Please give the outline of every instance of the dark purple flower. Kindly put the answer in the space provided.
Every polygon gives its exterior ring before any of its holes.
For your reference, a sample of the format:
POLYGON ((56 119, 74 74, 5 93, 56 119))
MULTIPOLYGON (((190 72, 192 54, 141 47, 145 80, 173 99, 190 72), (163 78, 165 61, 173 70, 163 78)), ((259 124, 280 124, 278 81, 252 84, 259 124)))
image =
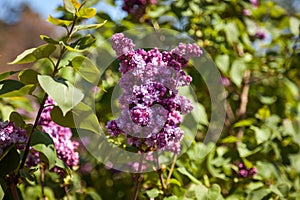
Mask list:
POLYGON ((256 38, 262 40, 266 38, 266 34, 263 30, 259 29, 258 30, 255 35, 256 38))
POLYGON ((25 148, 28 137, 25 130, 20 128, 16 128, 13 122, 9 122, 7 121, 5 122, 0 122, 0 157, 6 149, 10 146, 14 144, 14 146, 15 144, 17 149, 22 150, 25 148))
POLYGON ((238 176, 244 178, 250 178, 254 176, 255 174, 256 176, 257 170, 255 167, 251 168, 247 168, 243 163, 239 163, 238 166, 239 171, 238 172, 238 176))
POLYGON ((124 0, 123 7, 121 8, 129 14, 129 15, 136 16, 134 17, 138 20, 145 14, 147 6, 148 6, 152 4, 156 4, 156 0, 124 0))

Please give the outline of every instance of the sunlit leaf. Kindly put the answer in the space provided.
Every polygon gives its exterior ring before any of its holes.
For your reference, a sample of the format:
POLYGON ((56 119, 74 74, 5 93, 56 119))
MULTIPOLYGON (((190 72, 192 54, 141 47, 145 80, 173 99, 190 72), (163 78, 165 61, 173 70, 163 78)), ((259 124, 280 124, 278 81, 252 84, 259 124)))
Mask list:
POLYGON ((24 51, 24 52, 17 56, 17 58, 13 61, 8 64, 21 64, 30 63, 36 61, 36 60, 49 57, 55 50, 57 48, 53 45, 51 44, 45 44, 47 45, 43 45, 36 48, 32 48, 24 51))
POLYGON ((45 75, 38 75, 38 80, 41 86, 46 93, 56 102, 63 112, 63 116, 64 115, 70 110, 74 107, 83 99, 84 95, 80 90, 76 88, 68 81, 60 79, 55 79, 52 77, 45 75))
POLYGON ((33 133, 30 141, 30 145, 34 150, 39 152, 40 154, 40 158, 47 164, 48 164, 50 169, 54 167, 56 164, 56 159, 57 157, 54 143, 52 139, 49 135, 49 134, 39 131, 37 131, 33 133), (43 158, 41 155, 42 153, 44 156, 43 158))
POLYGON ((91 18, 95 16, 96 14, 96 9, 94 8, 81 8, 76 14, 78 18, 91 18))
POLYGON ((18 81, 14 80, 2 80, 4 81, 0 81, 0 98, 9 97, 21 97, 27 94, 30 94, 31 91, 34 86, 33 84, 25 85, 22 83, 18 81))
POLYGON ((98 83, 100 75, 100 71, 98 69, 88 58, 82 56, 78 56, 74 58, 73 58, 71 62, 71 65, 74 69, 77 72, 86 80, 91 83, 95 83, 94 84, 98 83))
POLYGON ((149 198, 155 198, 159 196, 159 194, 163 193, 162 192, 156 188, 152 188, 154 189, 148 190, 147 189, 146 193, 149 198))
POLYGON ((83 129, 91 131, 97 134, 101 133, 101 129, 97 117, 91 108, 87 105, 81 102, 71 110, 64 115, 63 115, 62 111, 58 107, 54 107, 51 112, 51 117, 53 121, 62 126, 73 128, 83 129))
POLYGON ((59 42, 55 40, 48 36, 44 35, 40 35, 40 38, 46 42, 50 44, 59 44, 59 42))
POLYGON ((225 55, 218 55, 215 60, 216 63, 219 69, 225 74, 227 74, 229 70, 230 59, 228 55, 224 54, 225 55))
POLYGON ((251 126, 250 129, 254 131, 257 143, 260 144, 266 141, 268 141, 271 135, 271 133, 270 129, 266 127, 260 128, 253 126, 251 126))
POLYGON ((71 25, 73 22, 73 21, 68 20, 64 20, 52 17, 50 14, 47 19, 47 21, 55 25, 59 26, 63 26, 67 27, 71 25))
POLYGON ((242 82, 244 73, 246 69, 246 64, 245 66, 244 60, 240 59, 237 59, 233 61, 230 71, 230 76, 232 81, 239 87, 240 87, 242 82))
POLYGON ((186 175, 193 183, 197 184, 201 184, 201 182, 190 173, 183 167, 181 167, 177 169, 177 171, 184 175, 186 175))
POLYGON ((65 9, 69 12, 75 14, 77 10, 78 10, 81 5, 77 0, 63 0, 64 6, 65 9))
POLYGON ((107 21, 106 19, 103 23, 97 24, 90 24, 76 25, 74 28, 77 30, 84 30, 97 29, 103 26, 107 21))

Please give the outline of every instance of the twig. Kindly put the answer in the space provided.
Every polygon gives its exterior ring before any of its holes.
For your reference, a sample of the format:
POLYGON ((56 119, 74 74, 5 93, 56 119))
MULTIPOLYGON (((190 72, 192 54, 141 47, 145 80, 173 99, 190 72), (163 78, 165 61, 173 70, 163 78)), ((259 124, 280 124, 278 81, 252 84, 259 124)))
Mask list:
POLYGON ((41 178, 41 192, 42 198, 43 200, 47 199, 45 197, 45 193, 44 189, 45 185, 45 179, 44 181, 45 177, 45 167, 43 163, 40 164, 41 178))
POLYGON ((164 194, 166 194, 167 187, 166 186, 163 175, 162 171, 159 164, 159 157, 157 151, 155 153, 156 156, 156 160, 157 170, 156 170, 158 174, 160 181, 164 194))
POLYGON ((175 153, 171 167, 169 171, 169 172, 166 182, 166 187, 168 187, 172 174, 176 163, 177 157, 177 156, 175 153))
MULTIPOLYGON (((238 118, 239 120, 244 119, 247 107, 248 102, 249 86, 250 88, 249 82, 251 74, 251 72, 250 70, 246 70, 244 74, 243 81, 243 87, 242 92, 240 96, 241 101, 240 106, 238 112, 238 118)), ((237 137, 240 138, 243 136, 243 129, 241 128, 239 128, 238 132, 237 137)))
POLYGON ((138 193, 138 189, 143 179, 143 177, 141 173, 143 160, 144 158, 144 154, 142 154, 140 158, 138 170, 135 178, 135 183, 133 196, 133 200, 137 200, 138 193))
POLYGON ((18 195, 16 184, 12 183, 9 185, 9 186, 14 200, 19 200, 19 196, 18 195))
POLYGON ((36 117, 35 120, 34 124, 28 136, 28 141, 26 145, 26 146, 22 160, 21 165, 20 163, 19 169, 22 169, 24 167, 27 157, 29 153, 30 148, 30 144, 31 138, 38 124, 38 122, 42 113, 42 112, 44 108, 45 101, 47 100, 48 96, 48 94, 45 94, 41 103, 36 117))

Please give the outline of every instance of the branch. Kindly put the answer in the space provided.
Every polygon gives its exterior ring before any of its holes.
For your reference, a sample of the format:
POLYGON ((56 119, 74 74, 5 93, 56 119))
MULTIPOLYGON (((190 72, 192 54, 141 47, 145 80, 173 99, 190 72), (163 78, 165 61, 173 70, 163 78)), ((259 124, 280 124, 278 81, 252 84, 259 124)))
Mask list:
MULTIPOLYGON (((245 118, 246 108, 247 110, 248 98, 250 84, 249 83, 250 81, 251 71, 247 69, 244 74, 243 81, 243 87, 242 92, 240 96, 240 101, 241 99, 240 106, 238 112, 238 119, 240 120, 245 118)), ((238 132, 237 137, 240 138, 243 136, 243 129, 241 128, 239 128, 238 132)))

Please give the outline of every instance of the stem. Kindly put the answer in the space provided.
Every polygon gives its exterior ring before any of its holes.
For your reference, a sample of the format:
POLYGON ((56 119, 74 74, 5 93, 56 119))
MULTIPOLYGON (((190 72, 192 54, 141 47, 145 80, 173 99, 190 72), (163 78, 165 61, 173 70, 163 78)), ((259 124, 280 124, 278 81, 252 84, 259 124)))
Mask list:
POLYGON ((34 131, 35 131, 36 128, 41 115, 44 108, 45 101, 47 100, 48 96, 48 94, 45 94, 43 99, 41 103, 36 117, 35 120, 34 124, 29 134, 28 139, 22 160, 21 165, 20 163, 19 169, 22 169, 24 167, 27 157, 29 153, 30 145, 30 141, 34 131))
POLYGON ((16 184, 12 183, 9 185, 9 186, 14 200, 19 200, 19 196, 18 195, 16 184))
POLYGON ((70 198, 69 199, 69 194, 68 190, 67 185, 64 185, 64 190, 66 194, 66 199, 69 200, 70 198))
MULTIPOLYGON (((251 73, 251 71, 250 70, 246 70, 244 74, 243 81, 243 87, 242 92, 240 97, 241 101, 240 106, 238 112, 238 118, 240 119, 244 119, 247 107, 248 101, 248 96, 250 84, 249 84, 251 73)), ((238 132, 237 137, 240 138, 243 136, 243 129, 241 128, 239 128, 238 132)))
POLYGON ((42 199, 45 200, 46 198, 44 189, 45 185, 45 179, 44 181, 45 175, 45 167, 43 163, 42 162, 40 166, 41 176, 41 191, 42 199))
POLYGON ((140 174, 142 167, 143 160, 144 158, 144 154, 142 154, 140 159, 139 164, 138 171, 135 178, 135 184, 134 189, 133 200, 137 200, 138 193, 138 189, 143 179, 143 177, 141 173, 140 174))
POLYGON ((177 158, 177 154, 175 154, 173 160, 169 173, 167 178, 166 185, 168 187, 170 180, 171 177, 176 163, 177 158))
POLYGON ((157 152, 155 153, 156 155, 156 159, 157 171, 160 181, 164 194, 166 194, 167 187, 166 186, 163 175, 162 171, 159 164, 159 157, 157 152))

